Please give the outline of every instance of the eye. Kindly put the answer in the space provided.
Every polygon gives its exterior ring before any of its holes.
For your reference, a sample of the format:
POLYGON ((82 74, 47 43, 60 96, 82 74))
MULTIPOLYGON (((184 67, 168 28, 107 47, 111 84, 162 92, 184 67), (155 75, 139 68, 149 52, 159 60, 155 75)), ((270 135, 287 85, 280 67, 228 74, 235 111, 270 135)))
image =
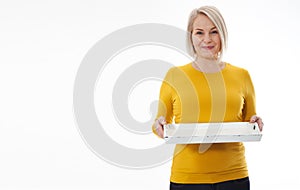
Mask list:
POLYGON ((217 30, 213 30, 212 32, 211 30, 211 34, 218 34, 218 31, 217 30))
POLYGON ((198 35, 202 35, 204 33, 200 31, 199 31, 195 33, 198 35))

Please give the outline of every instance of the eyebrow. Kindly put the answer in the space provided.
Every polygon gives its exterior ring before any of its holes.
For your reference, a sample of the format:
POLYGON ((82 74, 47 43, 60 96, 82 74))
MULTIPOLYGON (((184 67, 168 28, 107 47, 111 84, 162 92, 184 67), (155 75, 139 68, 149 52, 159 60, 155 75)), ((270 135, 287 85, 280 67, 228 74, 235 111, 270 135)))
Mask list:
MULTIPOLYGON (((218 29, 216 27, 212 27, 210 30, 218 29)), ((203 31, 203 29, 199 28, 194 29, 197 30, 203 31)))

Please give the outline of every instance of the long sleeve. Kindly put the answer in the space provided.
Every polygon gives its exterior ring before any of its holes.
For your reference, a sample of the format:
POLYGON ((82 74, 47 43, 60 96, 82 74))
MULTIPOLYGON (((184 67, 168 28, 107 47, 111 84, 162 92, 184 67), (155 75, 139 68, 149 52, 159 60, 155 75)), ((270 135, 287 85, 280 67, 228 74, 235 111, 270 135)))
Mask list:
MULTIPOLYGON (((160 90, 158 106, 158 109, 156 119, 161 116, 163 116, 166 118, 166 122, 168 123, 172 123, 173 119, 173 108, 174 94, 175 92, 171 85, 172 83, 172 67, 167 73, 162 83, 160 90)), ((154 126, 152 126, 152 131, 157 135, 155 129, 154 131, 154 126)))
MULTIPOLYGON (((249 120, 251 116, 255 114, 256 110, 255 105, 255 97, 254 88, 249 74, 247 70, 231 65, 227 63, 225 68, 221 72, 213 73, 203 73, 193 68, 192 63, 177 67, 173 67, 167 73, 160 89, 159 102, 157 117, 164 116, 167 123, 192 123, 215 122, 239 122, 249 120)), ((177 183, 215 183, 228 180, 243 178, 248 176, 247 164, 245 158, 245 152, 243 143, 238 142, 236 143, 213 143, 205 153, 199 153, 199 144, 176 145, 174 152, 170 181, 177 183)), ((152 128, 155 134, 155 130, 152 128)))
POLYGON ((255 92, 253 84, 250 76, 248 72, 249 71, 245 71, 245 78, 244 76, 245 82, 245 92, 244 101, 243 115, 244 121, 250 121, 251 116, 256 115, 256 103, 255 92))

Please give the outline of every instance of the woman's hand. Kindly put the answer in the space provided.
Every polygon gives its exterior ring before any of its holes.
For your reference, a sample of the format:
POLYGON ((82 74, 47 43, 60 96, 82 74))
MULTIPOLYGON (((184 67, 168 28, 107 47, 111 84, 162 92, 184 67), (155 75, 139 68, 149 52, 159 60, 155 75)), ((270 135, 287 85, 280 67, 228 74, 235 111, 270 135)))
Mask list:
POLYGON ((164 125, 166 124, 165 117, 161 116, 159 118, 155 120, 154 126, 155 130, 156 131, 158 136, 161 138, 165 137, 164 136, 164 132, 163 125, 164 125))
POLYGON ((261 132, 263 130, 264 122, 263 124, 262 118, 256 115, 253 115, 250 119, 250 123, 255 123, 256 122, 257 123, 260 130, 261 132))

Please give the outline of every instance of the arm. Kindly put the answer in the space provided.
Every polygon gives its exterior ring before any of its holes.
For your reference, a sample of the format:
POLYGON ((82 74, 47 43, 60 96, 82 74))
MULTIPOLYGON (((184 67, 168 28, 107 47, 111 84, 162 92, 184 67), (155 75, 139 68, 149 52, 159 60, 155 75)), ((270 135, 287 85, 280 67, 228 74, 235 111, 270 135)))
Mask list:
POLYGON ((261 132, 263 130, 264 122, 263 124, 262 118, 256 115, 256 107, 255 92, 253 84, 250 76, 248 72, 246 70, 245 77, 245 96, 245 100, 243 112, 245 122, 246 121, 250 121, 248 122, 253 123, 257 122, 258 125, 261 132))
POLYGON ((163 125, 168 123, 172 123, 173 115, 173 98, 174 90, 171 86, 172 78, 172 69, 170 69, 167 73, 161 86, 160 91, 158 107, 158 110, 155 122, 152 126, 152 130, 155 134, 161 138, 163 138, 164 131, 163 130, 163 125))

